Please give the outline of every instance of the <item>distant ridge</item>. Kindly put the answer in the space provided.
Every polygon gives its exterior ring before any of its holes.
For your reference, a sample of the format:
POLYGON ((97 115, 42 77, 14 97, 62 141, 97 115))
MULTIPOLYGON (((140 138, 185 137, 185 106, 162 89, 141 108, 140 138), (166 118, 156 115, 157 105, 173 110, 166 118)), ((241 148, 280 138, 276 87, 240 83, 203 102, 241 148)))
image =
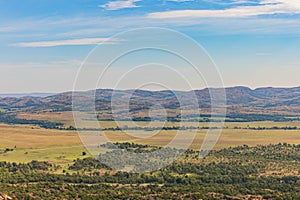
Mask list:
POLYGON ((46 97, 51 96, 56 94, 54 93, 13 93, 1 94, 0 92, 0 97, 4 98, 5 97, 13 97, 17 98, 28 97, 46 97))
MULTIPOLYGON (((101 89, 75 92, 77 97, 78 95, 83 106, 89 99, 89 94, 95 94, 96 106, 97 111, 107 118, 111 117, 111 98, 113 94, 120 102, 125 101, 129 96, 130 100, 130 112, 133 116, 138 117, 144 116, 149 108, 154 105, 161 105, 176 115, 180 114, 176 111, 182 106, 191 110, 191 115, 194 115, 193 110, 190 106, 191 96, 196 95, 201 113, 210 113, 211 101, 209 90, 213 90, 217 93, 220 88, 205 89, 190 91, 174 91, 168 90, 160 91, 138 90, 123 90, 101 89), (181 99, 182 105, 178 101, 177 97, 181 99)), ((247 87, 238 86, 225 88, 227 101, 227 113, 233 115, 239 114, 239 116, 244 115, 249 115, 264 114, 281 116, 300 117, 300 87, 286 88, 278 88, 268 87, 252 89, 247 87)), ((45 93, 18 94, 0 95, 0 109, 28 112, 45 112, 43 111, 57 112, 72 111, 72 91, 57 94, 45 93)), ((122 110, 120 110, 119 114, 122 114, 122 110)))

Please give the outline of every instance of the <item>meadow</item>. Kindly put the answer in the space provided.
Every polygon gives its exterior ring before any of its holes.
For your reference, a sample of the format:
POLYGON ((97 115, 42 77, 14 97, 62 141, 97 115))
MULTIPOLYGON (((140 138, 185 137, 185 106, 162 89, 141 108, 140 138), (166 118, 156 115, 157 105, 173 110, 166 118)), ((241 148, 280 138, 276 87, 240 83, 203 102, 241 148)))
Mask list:
MULTIPOLYGON (((21 162, 28 162, 35 160, 46 161, 63 165, 67 165, 72 163, 74 159, 83 158, 90 156, 86 149, 82 144, 77 132, 73 130, 65 130, 47 129, 32 125, 16 125, 0 124, 0 161, 21 162)), ((231 147, 240 146, 245 144, 251 146, 283 143, 296 144, 300 144, 300 130, 257 130, 247 129, 250 127, 274 127, 297 126, 300 122, 248 122, 240 123, 234 122, 226 123, 219 139, 215 147, 215 150, 231 147)), ((169 143, 177 133, 188 134, 193 130, 163 130, 157 131, 135 130, 106 130, 98 133, 106 136, 111 142, 132 142, 140 144, 147 144, 157 146, 163 146, 169 143), (142 136, 155 135, 152 137, 135 138, 134 136, 142 136)), ((198 129, 193 142, 190 147, 192 150, 199 150, 207 131, 206 129, 198 129)), ((58 114, 50 116, 53 121, 60 121, 72 125, 70 113, 58 114)), ((184 122, 183 126, 192 126, 207 127, 209 123, 184 122)), ((116 122, 102 121, 100 127, 112 128, 116 128, 116 122)), ((25 116, 30 119, 46 120, 50 120, 49 115, 40 115, 30 116, 25 116)), ((164 126, 171 127, 180 125, 175 122, 167 122, 164 126)), ((87 127, 95 127, 95 122, 86 120, 87 127)), ((144 127, 149 124, 146 122, 136 122, 136 126, 144 127)), ((151 126, 159 125, 154 122, 151 126)))

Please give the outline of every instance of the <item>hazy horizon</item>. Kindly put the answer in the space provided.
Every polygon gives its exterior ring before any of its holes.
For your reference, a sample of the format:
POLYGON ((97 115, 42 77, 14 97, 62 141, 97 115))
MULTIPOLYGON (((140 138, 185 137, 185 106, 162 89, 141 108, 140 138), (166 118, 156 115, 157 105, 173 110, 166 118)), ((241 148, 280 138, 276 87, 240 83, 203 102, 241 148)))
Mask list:
MULTIPOLYGON (((67 90, 65 91, 52 91, 54 92, 48 91, 42 91, 16 92, 5 93, 0 92, 0 96, 9 95, 34 95, 38 96, 39 95, 43 95, 43 96, 48 94, 52 95, 53 94, 58 94, 68 92, 72 92, 75 90, 67 90)), ((235 85, 237 86, 227 86, 223 87, 226 89, 229 88, 244 87, 253 90, 265 88, 286 89, 289 89, 296 88, 300 87, 300 85, 298 86, 285 86, 287 87, 281 86, 270 86, 252 87, 240 85, 235 85)), ((95 90, 118 90, 122 91, 133 90, 154 91, 167 91, 169 90, 161 90, 143 89, 138 89, 132 88, 122 89, 104 88, 98 88, 95 90)), ((213 87, 206 87, 204 88, 198 88, 191 90, 184 90, 170 89, 169 91, 187 91, 202 90, 210 88, 215 88, 213 87)), ((88 89, 86 90, 76 90, 78 92, 92 91, 96 89, 88 89)))

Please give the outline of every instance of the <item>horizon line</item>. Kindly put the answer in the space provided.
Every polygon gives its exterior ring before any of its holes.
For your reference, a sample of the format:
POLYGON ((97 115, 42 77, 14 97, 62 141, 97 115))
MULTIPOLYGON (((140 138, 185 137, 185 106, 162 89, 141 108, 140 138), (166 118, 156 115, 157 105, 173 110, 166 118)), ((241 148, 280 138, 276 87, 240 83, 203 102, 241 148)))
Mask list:
POLYGON ((252 87, 241 85, 237 85, 235 86, 215 87, 207 87, 198 89, 186 90, 175 89, 163 90, 142 89, 136 89, 132 88, 124 89, 102 88, 91 89, 81 90, 69 90, 53 92, 42 91, 34 92, 0 92, 0 95, 28 95, 28 96, 32 95, 36 95, 40 94, 40 95, 44 94, 48 94, 52 95, 65 93, 74 92, 85 92, 97 90, 106 90, 125 91, 135 90, 144 91, 158 92, 163 91, 171 91, 186 92, 203 90, 208 89, 221 89, 240 88, 247 88, 251 90, 264 89, 268 88, 279 89, 288 89, 299 88, 300 86, 300 85, 296 86, 266 86, 256 87, 252 87))

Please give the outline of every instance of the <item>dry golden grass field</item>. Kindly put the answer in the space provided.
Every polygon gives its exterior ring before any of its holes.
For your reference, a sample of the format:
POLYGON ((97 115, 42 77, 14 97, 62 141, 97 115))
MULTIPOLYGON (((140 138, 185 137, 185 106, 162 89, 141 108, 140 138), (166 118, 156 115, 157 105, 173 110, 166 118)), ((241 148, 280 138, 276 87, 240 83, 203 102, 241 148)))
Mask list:
MULTIPOLYGON (((66 165, 70 163, 77 158, 83 158, 82 154, 85 150, 76 131, 57 130, 40 128, 36 126, 26 125, 14 125, 0 124, 0 161, 24 162, 28 162, 32 160, 46 160, 50 162, 66 165), (6 148, 12 149, 14 151, 5 151, 6 148)), ((223 131, 215 147, 217 149, 246 144, 250 146, 270 144, 271 143, 281 143, 285 142, 293 144, 300 144, 300 130, 260 130, 236 129, 233 127, 271 127, 276 126, 280 127, 291 126, 299 126, 300 122, 254 122, 252 123, 227 123, 223 126, 226 127, 223 131)), ((179 132, 178 130, 165 130, 156 132, 143 131, 128 131, 130 134, 141 135, 145 134, 149 135, 154 134, 152 138, 139 139, 135 138, 123 131, 106 131, 98 134, 105 134, 109 140, 113 142, 118 141, 127 141, 161 146, 165 145, 171 141, 177 133, 188 134, 192 130, 183 130, 179 132)), ((29 119, 34 119, 54 121, 60 121, 67 124, 72 125, 72 113, 54 113, 49 115, 49 113, 40 114, 20 114, 19 117, 29 119)), ((195 139, 190 148, 195 149, 199 149, 207 132, 204 128, 197 131, 195 139)), ((208 126, 208 123, 185 122, 183 126, 208 126)), ((115 122, 101 122, 101 126, 107 128, 116 126, 115 122)), ((86 123, 87 127, 95 127, 95 121, 88 121, 87 118, 86 123)), ((178 126, 178 123, 167 122, 165 126, 178 126)), ((137 126, 147 126, 148 122, 137 122, 137 126)), ((150 127, 155 127, 160 122, 154 122, 150 127)))

